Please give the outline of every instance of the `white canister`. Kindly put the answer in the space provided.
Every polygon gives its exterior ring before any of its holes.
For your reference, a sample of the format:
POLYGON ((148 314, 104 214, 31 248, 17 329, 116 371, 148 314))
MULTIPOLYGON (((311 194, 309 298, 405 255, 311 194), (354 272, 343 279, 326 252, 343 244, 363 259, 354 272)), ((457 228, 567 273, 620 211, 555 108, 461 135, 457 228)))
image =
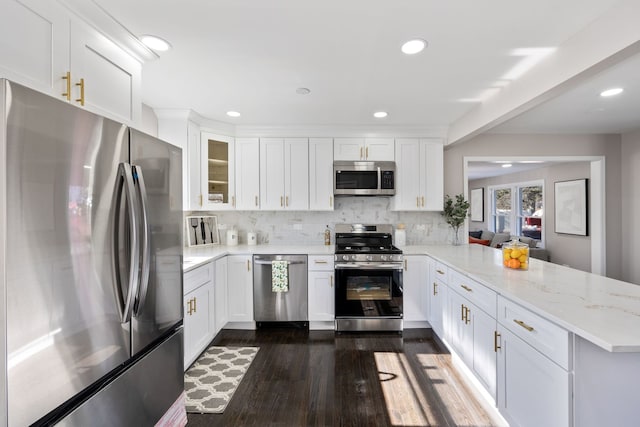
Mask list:
POLYGON ((236 246, 238 243, 238 235, 237 230, 233 229, 229 229, 231 230, 227 230, 226 239, 226 245, 231 246, 236 246))
POLYGON ((251 231, 250 231, 248 232, 247 233, 247 244, 250 245, 256 245, 257 243, 257 235, 255 232, 251 231))

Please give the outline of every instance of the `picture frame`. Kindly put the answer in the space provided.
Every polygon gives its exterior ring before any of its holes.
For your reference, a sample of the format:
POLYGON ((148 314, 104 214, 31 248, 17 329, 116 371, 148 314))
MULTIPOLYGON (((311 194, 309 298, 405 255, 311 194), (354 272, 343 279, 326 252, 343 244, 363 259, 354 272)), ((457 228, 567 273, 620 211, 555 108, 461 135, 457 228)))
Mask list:
POLYGON ((185 219, 185 233, 187 237, 187 246, 192 247, 199 246, 197 247, 219 245, 220 243, 217 220, 217 216, 187 216, 185 219))
POLYGON ((480 222, 484 222, 484 188, 479 188, 477 189, 472 189, 471 192, 470 202, 471 206, 471 221, 480 222))
POLYGON ((588 236, 588 179, 578 179, 576 180, 560 181, 554 183, 555 232, 559 234, 564 234, 584 236, 588 236))

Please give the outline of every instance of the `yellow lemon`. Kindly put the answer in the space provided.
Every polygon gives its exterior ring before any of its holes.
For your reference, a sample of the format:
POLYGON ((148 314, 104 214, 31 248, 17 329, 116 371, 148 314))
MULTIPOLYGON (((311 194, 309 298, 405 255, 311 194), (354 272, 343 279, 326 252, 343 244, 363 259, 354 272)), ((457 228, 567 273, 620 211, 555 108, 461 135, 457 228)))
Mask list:
POLYGON ((522 255, 521 251, 518 249, 513 249, 510 254, 511 258, 517 259, 518 258, 522 255))
POLYGON ((522 255, 517 259, 522 263, 527 261, 527 257, 526 255, 522 255))
POLYGON ((520 267, 520 269, 525 269, 525 271, 528 267, 528 263, 526 262, 521 262, 520 267))

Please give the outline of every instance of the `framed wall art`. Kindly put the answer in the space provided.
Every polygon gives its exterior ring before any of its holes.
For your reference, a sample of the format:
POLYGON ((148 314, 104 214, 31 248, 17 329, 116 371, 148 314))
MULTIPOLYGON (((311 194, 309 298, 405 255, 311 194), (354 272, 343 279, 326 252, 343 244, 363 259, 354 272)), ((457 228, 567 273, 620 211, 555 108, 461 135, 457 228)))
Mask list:
POLYGON ((201 246, 216 245, 220 243, 217 220, 217 216, 187 216, 185 219, 187 242, 187 246, 191 247, 196 246, 201 246))
POLYGON ((584 236, 588 236, 588 179, 578 179, 567 181, 555 182, 554 194, 555 210, 555 232, 558 233, 584 236))
POLYGON ((484 222, 484 189, 482 188, 471 190, 471 221, 484 222))

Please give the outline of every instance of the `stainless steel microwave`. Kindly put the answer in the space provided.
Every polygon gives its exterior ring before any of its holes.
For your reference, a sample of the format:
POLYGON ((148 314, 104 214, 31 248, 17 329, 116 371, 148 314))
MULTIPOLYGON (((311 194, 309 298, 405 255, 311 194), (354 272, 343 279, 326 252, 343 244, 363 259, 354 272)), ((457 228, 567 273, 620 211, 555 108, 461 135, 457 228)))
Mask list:
POLYGON ((339 196, 347 195, 378 196, 391 196, 395 194, 395 162, 383 161, 334 161, 334 195, 339 196))

